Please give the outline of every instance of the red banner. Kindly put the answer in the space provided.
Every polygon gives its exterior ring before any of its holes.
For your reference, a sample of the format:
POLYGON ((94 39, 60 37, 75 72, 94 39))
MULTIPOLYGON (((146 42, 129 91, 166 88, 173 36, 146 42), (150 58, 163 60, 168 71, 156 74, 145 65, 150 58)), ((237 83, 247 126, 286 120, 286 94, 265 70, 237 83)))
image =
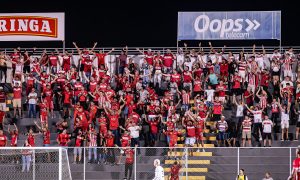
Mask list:
POLYGON ((0 36, 15 35, 22 35, 39 36, 52 37, 56 38, 58 34, 58 20, 57 18, 53 18, 40 16, 0 16, 0 36))

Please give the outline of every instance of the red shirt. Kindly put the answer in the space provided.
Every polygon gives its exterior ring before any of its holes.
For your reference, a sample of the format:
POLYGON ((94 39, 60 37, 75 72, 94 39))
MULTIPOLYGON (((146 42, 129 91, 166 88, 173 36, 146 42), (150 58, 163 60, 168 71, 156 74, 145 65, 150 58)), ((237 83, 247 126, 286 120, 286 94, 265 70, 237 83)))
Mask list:
POLYGON ((124 134, 121 139, 121 145, 122 147, 126 147, 130 146, 129 140, 130 141, 131 140, 131 136, 128 134, 124 134))
POLYGON ((90 59, 86 59, 84 62, 84 72, 91 72, 93 61, 90 59))
POLYGON ((65 91, 63 92, 64 98, 64 104, 69 104, 72 102, 70 101, 72 93, 70 92, 65 91))
POLYGON ((4 123, 3 122, 3 117, 5 116, 5 112, 4 111, 0 111, 0 124, 4 123))
POLYGON ((131 149, 127 149, 125 150, 126 160, 126 164, 133 164, 134 160, 134 151, 131 149))
POLYGON ((217 87, 215 88, 217 88, 219 93, 219 97, 225 97, 225 90, 227 89, 226 85, 217 85, 217 87))
POLYGON ((150 130, 152 134, 157 134, 158 132, 158 124, 160 124, 156 121, 151 121, 149 122, 150 126, 150 130))
POLYGON ((105 136, 106 142, 106 147, 114 147, 114 135, 112 134, 113 135, 109 135, 105 136))
POLYGON ((174 123, 172 121, 168 121, 166 122, 167 128, 168 132, 169 131, 174 129, 175 127, 174 123))
POLYGON ((213 110, 213 114, 222 114, 222 103, 220 102, 214 102, 213 110))
POLYGON ((69 144, 67 144, 69 140, 69 135, 67 134, 62 134, 62 133, 58 135, 58 139, 60 143, 59 145, 63 146, 67 146, 69 144))
POLYGON ((172 131, 174 132, 168 132, 167 135, 169 136, 170 140, 170 144, 176 144, 177 142, 178 137, 179 133, 176 131, 172 131))
POLYGON ((98 121, 100 128, 99 129, 100 133, 105 134, 106 134, 107 130, 107 119, 104 117, 100 117, 98 120, 98 121))
POLYGON ((293 162, 293 168, 294 168, 296 172, 296 176, 299 180, 300 176, 300 158, 296 158, 293 162))
POLYGON ((191 125, 193 126, 188 126, 186 127, 187 131, 187 136, 190 137, 195 137, 196 135, 196 133, 195 126, 191 125))
POLYGON ((108 115, 109 120, 109 124, 110 130, 117 130, 119 126, 119 115, 108 115))
POLYGON ((20 87, 14 87, 13 89, 14 99, 21 99, 22 95, 22 88, 20 87))
POLYGON ((204 122, 203 117, 201 120, 197 121, 196 128, 196 134, 199 134, 203 132, 204 126, 204 122))
POLYGON ((181 78, 180 74, 176 73, 178 74, 172 74, 171 77, 171 82, 176 82, 178 85, 180 82, 181 78))
POLYGON ((5 147, 7 142, 7 137, 4 135, 0 135, 0 147, 5 147))
POLYGON ((28 144, 30 144, 33 148, 35 145, 35 139, 34 135, 30 134, 28 134, 27 141, 28 139, 28 144))
POLYGON ((81 147, 82 141, 82 136, 78 135, 76 138, 75 143, 75 147, 81 147))
POLYGON ((50 144, 50 131, 48 130, 45 132, 44 130, 43 135, 43 137, 44 141, 43 139, 44 144, 50 144))
POLYGON ((144 51, 145 57, 145 58, 147 62, 149 65, 153 65, 153 60, 154 56, 152 52, 151 53, 145 52, 144 51))
POLYGON ((170 180, 179 180, 179 172, 181 168, 181 165, 177 164, 178 165, 173 165, 171 168, 171 176, 170 180))
POLYGON ((57 66, 58 61, 58 57, 56 56, 50 56, 49 58, 50 62, 50 66, 57 66))
POLYGON ((11 146, 16 147, 17 145, 18 132, 14 133, 13 131, 11 134, 11 146))
POLYGON ((96 56, 98 60, 98 67, 99 69, 100 65, 104 65, 105 63, 105 56, 107 56, 107 53, 96 53, 96 56))
POLYGON ((163 62, 164 66, 168 67, 172 67, 173 63, 174 56, 171 54, 165 54, 163 58, 163 62))

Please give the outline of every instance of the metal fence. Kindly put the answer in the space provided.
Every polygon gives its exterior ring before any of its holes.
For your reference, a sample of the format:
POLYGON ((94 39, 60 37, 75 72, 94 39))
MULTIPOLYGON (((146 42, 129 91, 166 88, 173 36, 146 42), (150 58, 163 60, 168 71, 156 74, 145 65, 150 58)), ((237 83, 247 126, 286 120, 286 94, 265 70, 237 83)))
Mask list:
POLYGON ((220 148, 193 148, 177 147, 174 152, 170 152, 170 148, 156 147, 145 147, 133 148, 134 154, 134 160, 132 164, 126 163, 126 153, 124 154, 124 149, 118 148, 94 148, 85 147, 80 151, 75 152, 82 152, 80 162, 77 155, 75 160, 74 148, 68 148, 68 153, 70 161, 71 172, 73 179, 120 179, 129 178, 137 180, 144 179, 153 179, 155 174, 155 168, 153 164, 155 159, 159 159, 164 170, 165 174, 165 179, 169 179, 171 174, 171 168, 176 160, 181 166, 179 174, 179 179, 189 179, 206 180, 211 179, 219 180, 235 179, 240 169, 245 169, 247 176, 251 179, 262 179, 267 171, 273 175, 273 180, 282 180, 287 178, 292 169, 292 162, 296 155, 296 148, 270 148, 230 148, 232 147, 220 148), (130 178, 130 172, 132 172, 132 176, 130 178), (129 173, 125 174, 126 169, 129 173))
MULTIPOLYGON (((139 54, 139 50, 138 52, 137 49, 138 48, 142 51, 146 51, 150 49, 154 52, 158 52, 158 51, 163 54, 166 53, 167 50, 171 50, 172 53, 177 53, 179 49, 183 49, 184 51, 185 47, 179 47, 128 47, 128 54, 134 55, 135 54, 139 54)), ((64 48, 60 47, 54 48, 42 48, 38 47, 40 48, 36 48, 34 55, 40 55, 45 49, 48 53, 49 52, 55 51, 57 49, 60 53, 64 50, 68 51, 69 52, 74 52, 74 56, 78 54, 76 48, 73 47, 69 48, 64 48)), ((264 48, 267 54, 268 53, 273 53, 274 49, 278 49, 280 51, 279 52, 283 53, 292 47, 294 51, 299 52, 300 50, 300 46, 265 46, 264 48)), ((237 47, 225 47, 225 51, 225 52, 240 53, 242 50, 243 52, 251 54, 254 47, 250 46, 246 46, 244 47, 241 46, 237 47)), ((114 48, 114 50, 111 54, 120 54, 120 52, 125 48, 123 47, 98 47, 94 49, 95 53, 100 51, 107 52, 114 48)), ((0 51, 2 51, 7 54, 13 53, 14 49, 15 48, 2 48, 0 51)), ((201 47, 201 51, 202 50, 206 53, 210 52, 211 48, 209 47, 201 47)), ((200 47, 187 47, 188 51, 193 49, 197 52, 200 51, 200 47)), ((256 49, 257 53, 262 51, 262 46, 257 46, 256 49)), ((28 50, 32 51, 33 47, 31 48, 20 48, 21 51, 28 50)), ((224 48, 224 47, 212 47, 216 50, 220 50, 224 48)), ((80 47, 81 51, 85 47, 80 47)), ((91 47, 86 47, 90 50, 91 50, 91 47)))

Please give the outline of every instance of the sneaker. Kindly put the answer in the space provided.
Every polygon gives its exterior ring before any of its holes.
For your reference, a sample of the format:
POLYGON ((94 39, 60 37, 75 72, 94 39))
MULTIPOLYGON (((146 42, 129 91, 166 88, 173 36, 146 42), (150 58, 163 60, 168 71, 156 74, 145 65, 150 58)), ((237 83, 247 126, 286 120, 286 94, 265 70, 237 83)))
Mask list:
POLYGON ((196 152, 200 152, 199 148, 196 152))
POLYGON ((281 141, 284 141, 284 139, 281 139, 281 141))
POLYGON ((294 139, 294 141, 298 141, 298 139, 294 139))
POLYGON ((203 148, 202 152, 205 152, 205 149, 203 148))
POLYGON ((260 136, 259 141, 262 141, 262 137, 261 138, 260 136))

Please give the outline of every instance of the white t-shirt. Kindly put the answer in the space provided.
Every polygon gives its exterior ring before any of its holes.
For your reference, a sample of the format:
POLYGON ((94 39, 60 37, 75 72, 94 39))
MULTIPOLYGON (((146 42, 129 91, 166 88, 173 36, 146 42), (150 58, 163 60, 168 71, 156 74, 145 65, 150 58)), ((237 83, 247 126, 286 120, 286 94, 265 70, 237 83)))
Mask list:
POLYGON ((155 178, 154 176, 153 180, 164 180, 164 170, 161 166, 157 166, 155 169, 155 178))
POLYGON ((244 107, 243 105, 239 105, 237 106, 236 117, 243 117, 243 113, 244 107))
POLYGON ((133 138, 138 138, 139 136, 139 126, 131 126, 133 127, 129 127, 128 129, 130 132, 130 136, 133 138))
POLYGON ((271 133, 272 131, 273 122, 272 121, 268 119, 269 120, 265 120, 262 122, 263 130, 264 133, 271 133))
POLYGON ((205 91, 207 95, 207 101, 208 101, 212 102, 213 101, 214 93, 215 90, 211 89, 209 90, 205 90, 205 91))
POLYGON ((262 123, 262 111, 260 110, 256 111, 252 111, 254 116, 254 123, 262 123))
POLYGON ((37 103, 36 99, 37 97, 37 93, 35 92, 30 92, 28 96, 29 101, 27 102, 30 104, 36 104, 37 103))
POLYGON ((289 121, 289 113, 281 112, 281 121, 289 121))

